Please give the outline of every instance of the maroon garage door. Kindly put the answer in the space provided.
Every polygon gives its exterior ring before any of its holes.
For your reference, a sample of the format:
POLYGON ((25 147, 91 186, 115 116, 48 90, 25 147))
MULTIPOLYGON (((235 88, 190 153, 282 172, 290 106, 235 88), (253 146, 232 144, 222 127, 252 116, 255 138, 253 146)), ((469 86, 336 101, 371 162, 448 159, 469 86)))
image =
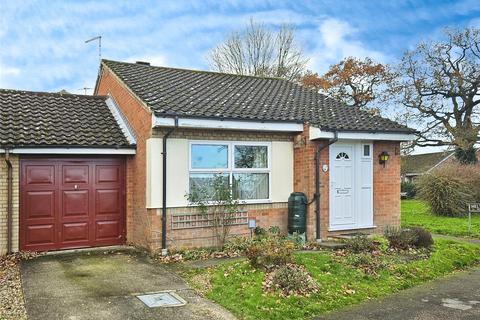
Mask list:
POLYGON ((20 237, 21 249, 34 251, 55 250, 71 248, 101 246, 123 244, 125 237, 125 168, 123 159, 88 159, 84 158, 72 159, 22 159, 20 177, 20 237))

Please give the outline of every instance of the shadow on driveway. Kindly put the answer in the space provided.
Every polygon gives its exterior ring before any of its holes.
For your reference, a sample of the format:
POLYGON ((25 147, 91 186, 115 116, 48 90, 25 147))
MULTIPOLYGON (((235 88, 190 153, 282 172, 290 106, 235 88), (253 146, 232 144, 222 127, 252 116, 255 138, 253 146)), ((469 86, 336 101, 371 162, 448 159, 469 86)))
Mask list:
POLYGON ((184 281, 158 264, 154 263, 145 255, 141 253, 120 252, 112 253, 95 252, 95 253, 79 253, 60 255, 49 255, 22 262, 21 269, 22 282, 27 312, 29 319, 66 319, 73 320, 96 319, 235 319, 230 313, 221 307, 199 296, 186 285, 184 281), (167 308, 148 308, 135 296, 139 294, 155 292, 174 289, 188 303, 184 306, 167 308))

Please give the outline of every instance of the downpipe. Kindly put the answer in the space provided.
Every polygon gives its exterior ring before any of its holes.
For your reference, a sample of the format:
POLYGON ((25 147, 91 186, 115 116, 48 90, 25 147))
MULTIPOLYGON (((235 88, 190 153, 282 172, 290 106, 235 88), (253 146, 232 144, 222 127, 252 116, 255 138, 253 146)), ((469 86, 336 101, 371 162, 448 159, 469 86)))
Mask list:
POLYGON ((314 196, 315 204, 316 228, 316 242, 322 242, 320 233, 321 229, 320 212, 320 200, 321 202, 320 188, 321 184, 320 179, 320 157, 321 151, 338 141, 338 132, 334 130, 334 139, 329 140, 328 144, 321 146, 318 145, 316 149, 315 160, 315 192, 314 196))
POLYGON ((175 122, 174 127, 169 129, 165 134, 162 139, 162 220, 162 246, 161 255, 166 257, 167 253, 167 202, 166 198, 167 194, 167 140, 169 136, 173 133, 178 126, 178 117, 175 117, 175 122))
POLYGON ((10 152, 8 148, 5 151, 5 160, 7 167, 7 254, 12 254, 12 226, 13 204, 13 166, 10 159, 10 152))

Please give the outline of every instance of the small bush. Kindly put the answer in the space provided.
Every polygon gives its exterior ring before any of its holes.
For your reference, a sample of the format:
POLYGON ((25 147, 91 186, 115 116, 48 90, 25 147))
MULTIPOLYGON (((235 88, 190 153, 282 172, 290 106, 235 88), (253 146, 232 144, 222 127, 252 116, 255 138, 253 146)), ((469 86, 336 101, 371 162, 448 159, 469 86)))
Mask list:
POLYGON ((416 227, 410 229, 413 234, 415 235, 416 239, 413 243, 413 246, 417 248, 430 248, 433 244, 434 242, 432 236, 430 232, 420 227, 416 227))
POLYGON ((223 250, 225 252, 236 252, 241 253, 245 252, 247 248, 251 245, 253 240, 250 238, 240 236, 236 236, 229 239, 228 239, 224 245, 223 250))
POLYGON ((268 230, 268 234, 272 236, 280 236, 281 231, 279 227, 277 226, 270 226, 268 230))
POLYGON ((371 276, 377 276, 380 269, 384 268, 386 264, 383 262, 379 256, 375 256, 367 253, 356 254, 348 255, 346 259, 347 263, 352 266, 356 268, 361 269, 366 275, 371 276))
POLYGON ((405 181, 401 182, 401 192, 405 192, 406 194, 407 199, 411 199, 415 197, 417 193, 417 187, 415 183, 411 182, 410 182, 405 181))
POLYGON ((302 266, 291 264, 287 264, 276 269, 266 275, 264 282, 264 290, 273 292, 277 290, 284 296, 296 295, 307 296, 318 291, 319 287, 317 283, 314 280, 302 266))
POLYGON ((389 243, 387 239, 382 236, 378 235, 373 235, 371 238, 376 248, 374 249, 380 252, 387 252, 389 247, 389 243))
POLYGON ((408 249, 414 246, 417 240, 417 235, 409 229, 404 229, 396 227, 387 227, 384 233, 385 238, 389 241, 389 247, 393 249, 404 250, 408 249))
POLYGON ((419 197, 427 202, 433 214, 444 216, 462 216, 468 211, 467 204, 470 202, 480 201, 480 167, 473 165, 463 165, 454 163, 434 170, 430 173, 423 176, 419 181, 419 197))
POLYGON ((256 268, 260 267, 268 269, 273 267, 280 266, 293 261, 293 251, 295 246, 292 242, 279 238, 269 237, 254 242, 246 249, 245 254, 251 265, 256 268))
POLYGON ((253 233, 254 233, 256 239, 261 239, 271 237, 280 237, 281 230, 280 229, 278 226, 270 226, 268 229, 268 230, 261 227, 257 227, 255 228, 253 233))
POLYGON ((369 252, 376 250, 376 245, 374 241, 363 234, 361 234, 353 237, 347 240, 346 241, 346 249, 354 253, 369 252))
POLYGON ((268 235, 267 230, 263 229, 265 228, 260 227, 256 227, 253 232, 255 236, 260 238, 265 237, 268 235))

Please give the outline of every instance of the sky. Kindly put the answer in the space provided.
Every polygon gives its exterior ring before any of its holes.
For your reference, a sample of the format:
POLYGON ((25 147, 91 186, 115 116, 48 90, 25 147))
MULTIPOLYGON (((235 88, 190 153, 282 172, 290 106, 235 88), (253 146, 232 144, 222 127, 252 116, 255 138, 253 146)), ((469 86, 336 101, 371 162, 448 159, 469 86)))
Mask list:
POLYGON ((480 0, 441 1, 354 1, 306 0, 284 1, 227 0, 215 1, 109 1, 22 1, 0 0, 0 88, 40 91, 59 91, 64 89, 72 93, 84 93, 83 87, 94 88, 99 65, 97 42, 85 43, 89 38, 102 35, 102 58, 133 62, 138 60, 148 61, 153 65, 208 70, 209 66, 206 57, 209 51, 233 31, 243 28, 251 18, 274 29, 284 22, 295 26, 298 44, 302 47, 309 60, 308 69, 322 74, 333 64, 348 56, 362 58, 367 56, 383 63, 395 63, 406 50, 413 49, 418 42, 439 39, 445 27, 480 27, 480 0))

